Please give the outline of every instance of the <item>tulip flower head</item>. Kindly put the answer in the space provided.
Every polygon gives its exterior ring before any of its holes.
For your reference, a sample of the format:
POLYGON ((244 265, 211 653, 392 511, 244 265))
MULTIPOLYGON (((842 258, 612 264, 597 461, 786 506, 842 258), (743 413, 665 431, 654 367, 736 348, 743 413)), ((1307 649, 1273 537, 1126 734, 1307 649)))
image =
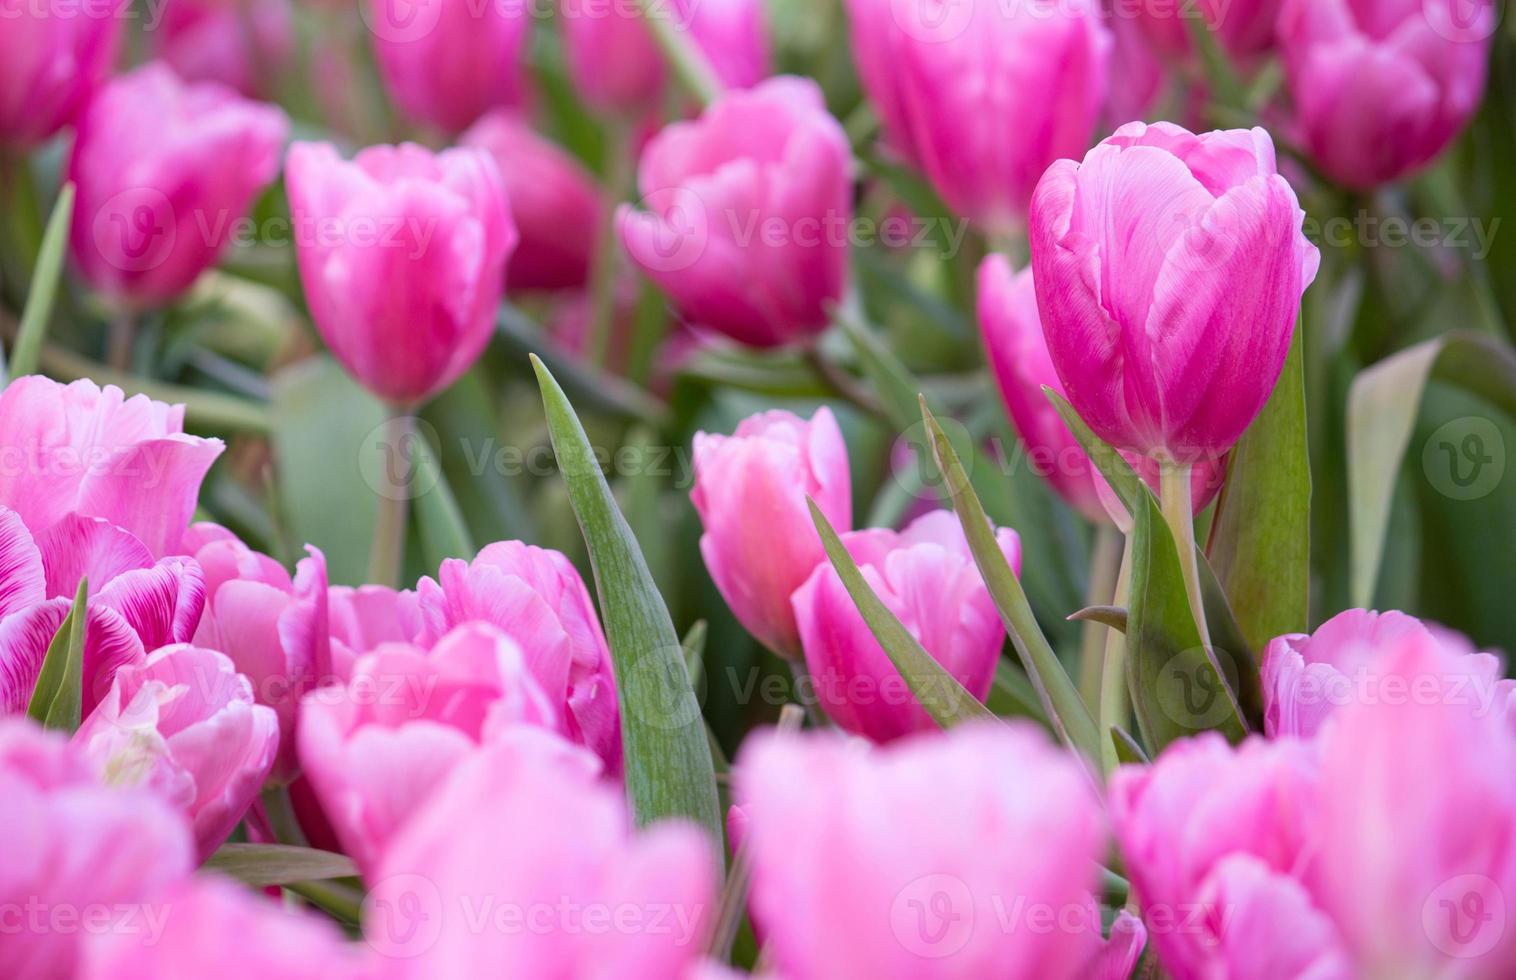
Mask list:
POLYGON ((129 0, 114 3, 81 5, 71 8, 58 4, 6 3, 3 14, 5 29, 0 32, 0 146, 28 148, 47 140, 63 127, 73 122, 109 74, 118 52, 123 25, 127 22, 129 0))

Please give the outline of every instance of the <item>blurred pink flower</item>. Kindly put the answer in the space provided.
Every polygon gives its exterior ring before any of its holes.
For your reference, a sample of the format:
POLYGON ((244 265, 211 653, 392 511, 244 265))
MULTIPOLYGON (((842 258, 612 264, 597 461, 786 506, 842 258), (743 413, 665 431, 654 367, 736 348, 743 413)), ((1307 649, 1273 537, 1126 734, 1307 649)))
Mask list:
POLYGON ((189 288, 204 270, 212 266, 259 195, 274 180, 289 126, 284 113, 274 106, 252 102, 215 83, 185 84, 162 62, 152 62, 107 82, 81 117, 65 177, 78 188, 70 232, 71 253, 78 269, 91 286, 132 307, 161 306, 189 288))
POLYGON ((25 149, 42 142, 75 120, 97 88, 106 80, 115 61, 130 0, 70 7, 7 0, 0 8, 6 27, 0 34, 0 144, 25 149))
MULTIPOLYGON (((985 700, 1006 637, 1000 616, 976 566, 956 516, 941 509, 922 516, 902 531, 871 529, 842 534, 842 540, 873 591, 926 650, 972 697, 985 700)), ((793 595, 792 601, 807 665, 819 701, 831 719, 846 730, 883 742, 914 733, 938 730, 938 725, 916 698, 870 630, 832 565, 823 559, 793 595)), ((1002 528, 995 537, 1012 568, 1019 574, 1021 558, 1019 539, 1014 531, 1002 528)))
POLYGON ((1009 235, 1021 229, 1038 178, 1057 159, 1078 155, 1086 148, 1105 101, 1111 41, 1098 0, 1035 0, 1008 4, 998 0, 847 0, 854 56, 865 91, 879 115, 888 144, 929 179, 946 204, 993 235, 1009 235))
POLYGON ((533 130, 526 121, 504 110, 485 115, 460 137, 459 144, 484 149, 498 165, 521 241, 507 264, 506 281, 510 289, 567 289, 586 285, 599 231, 604 221, 600 191, 591 175, 573 156, 533 130))
POLYGON ((1292 122, 1312 158, 1331 178, 1353 189, 1369 189, 1412 173, 1439 156, 1478 109, 1485 87, 1490 40, 1498 28, 1497 6, 1490 0, 1307 0, 1286 2, 1279 21, 1280 43, 1293 105, 1292 122))
POLYGON ((188 876, 193 866, 193 842, 181 816, 148 791, 111 789, 99 785, 88 762, 60 734, 44 732, 26 719, 0 719, 0 826, 0 907, 7 909, 4 973, 13 980, 67 980, 77 975, 85 941, 91 930, 81 926, 89 914, 92 931, 141 934, 164 921, 171 910, 156 899, 165 887, 188 876))
POLYGON ((274 559, 250 549, 225 528, 203 522, 193 526, 186 540, 204 571, 206 584, 205 612, 194 635, 194 644, 224 653, 250 682, 256 702, 271 707, 279 717, 280 745, 272 777, 278 783, 289 782, 298 772, 294 732, 303 694, 333 679, 328 620, 328 585, 325 558, 318 549, 308 546, 309 556, 298 561, 294 578, 274 559))
POLYGON ((1271 49, 1275 42, 1276 26, 1283 0, 1186 0, 1182 2, 1156 2, 1152 0, 1110 0, 1112 21, 1128 21, 1138 25, 1157 51, 1169 58, 1190 58, 1193 48, 1192 31, 1199 29, 1214 33, 1224 52, 1245 63, 1271 49))
POLYGON ((379 396, 399 405, 422 401, 451 383, 477 360, 492 333, 506 265, 518 238, 498 169, 482 149, 452 149, 434 153, 414 144, 368 147, 348 163, 327 143, 295 143, 288 156, 287 181, 301 277, 312 318, 335 355, 358 380, 379 396))
POLYGON ((829 307, 841 299, 848 276, 849 232, 853 216, 850 148, 841 126, 826 111, 819 87, 809 79, 783 77, 767 80, 751 90, 723 94, 698 121, 673 123, 652 139, 643 154, 639 172, 642 211, 624 205, 617 212, 618 231, 633 262, 666 292, 686 319, 754 347, 775 347, 817 335, 829 324, 829 307))
POLYGON ((371 33, 374 53, 387 94, 409 118, 451 135, 461 132, 491 109, 518 106, 525 102, 527 77, 523 62, 531 26, 531 10, 526 0, 433 0, 418 4, 379 0, 363 0, 359 8, 371 33))
POLYGON ((225 841, 257 796, 274 763, 280 739, 278 720, 272 709, 254 703, 251 686, 224 654, 183 644, 160 647, 141 664, 125 666, 117 672, 110 692, 75 735, 75 742, 98 769, 106 785, 147 788, 186 813, 194 833, 200 860, 206 859, 225 841))
POLYGON ((415 643, 420 636, 423 626, 415 592, 376 585, 365 585, 357 587, 331 586, 328 591, 328 604, 333 678, 345 683, 351 675, 351 669, 357 656, 375 649, 382 643, 415 643))
POLYGON ((715 917, 716 844, 691 825, 664 822, 634 832, 621 790, 596 778, 594 757, 542 731, 517 730, 462 762, 398 836, 385 855, 368 900, 364 935, 381 953, 396 958, 398 979, 491 976, 507 963, 512 975, 524 977, 615 977, 619 980, 670 980, 701 961, 708 925, 715 917), (469 909, 498 909, 482 926, 469 909))
POLYGON ((1089 152, 1081 163, 1061 159, 1046 172, 1032 202, 1030 236, 1035 285, 1049 352, 1073 407, 1096 434, 1114 447, 1188 464, 1207 458, 1214 461, 1235 444, 1271 395, 1288 352, 1304 289, 1314 280, 1320 252, 1300 234, 1304 215, 1289 184, 1275 172, 1274 144, 1262 129, 1222 131, 1196 136, 1171 123, 1125 125, 1089 152))
POLYGON ((795 661, 803 654, 791 596, 826 557, 805 500, 810 496, 839 533, 852 527, 852 485, 846 446, 831 410, 822 406, 808 422, 788 412, 773 410, 744 419, 731 436, 697 432, 693 445, 694 486, 690 498, 705 528, 699 545, 707 570, 734 614, 749 632, 776 654, 795 661))
POLYGON ((186 81, 220 83, 250 98, 273 98, 280 78, 292 71, 295 48, 293 9, 288 0, 167 0, 161 24, 149 33, 158 56, 186 81))
POLYGON ((752 862, 751 909, 780 975, 795 980, 927 980, 980 977, 1025 978, 1126 977, 1143 949, 1142 925, 1123 915, 1108 946, 1102 941, 1099 911, 1091 894, 1107 836, 1100 808, 1080 764, 1027 724, 971 724, 869 751, 832 733, 806 735, 758 734, 749 737, 736 764, 736 795, 748 818, 747 843, 752 862))

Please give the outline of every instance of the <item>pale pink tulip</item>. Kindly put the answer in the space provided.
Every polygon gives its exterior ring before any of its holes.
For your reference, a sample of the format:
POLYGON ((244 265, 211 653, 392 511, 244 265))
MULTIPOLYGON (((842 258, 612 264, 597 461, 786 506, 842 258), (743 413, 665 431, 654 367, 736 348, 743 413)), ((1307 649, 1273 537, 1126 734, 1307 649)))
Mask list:
POLYGON ((1303 292, 1314 278, 1320 253, 1301 233, 1304 215, 1289 184, 1276 172, 1273 142, 1262 129, 1213 132, 1198 137, 1170 123, 1126 125, 1089 152, 1082 163, 1060 159, 1044 175, 1031 206, 1030 239, 1037 296, 1049 352, 1070 402, 1096 434, 1115 447, 1186 464, 1218 459, 1240 438, 1272 393, 1288 352, 1303 292))
POLYGON ((737 796, 748 818, 747 845, 752 862, 751 910, 779 973, 792 980, 952 980, 982 977, 1023 978, 1126 977, 1143 945, 1143 927, 1130 919, 1119 920, 1110 945, 1102 944, 1099 913, 1090 892, 1105 845, 1104 820, 1081 765, 1028 725, 978 724, 869 750, 833 734, 751 736, 737 762, 737 796))
POLYGON ((1397 0, 1293 0, 1285 3, 1279 22, 1280 44, 1293 103, 1292 120, 1312 158, 1331 178, 1351 188, 1366 189, 1413 174, 1437 157, 1461 131, 1480 105, 1485 86, 1490 43, 1499 22, 1499 8, 1492 0, 1429 0, 1413 3, 1397 0))
POLYGON ((696 433, 693 445, 694 487, 690 496, 705 529, 699 544, 706 568, 736 617, 760 642, 779 655, 794 660, 802 655, 799 633, 790 597, 826 557, 806 503, 812 497, 835 529, 845 531, 852 527, 852 491, 847 450, 832 412, 823 406, 807 421, 783 411, 770 411, 744 419, 731 436, 696 433))
POLYGON ((396 403, 417 403, 445 387, 475 363, 492 334, 507 261, 518 238, 499 171, 484 151, 474 148, 446 150, 435 154, 415 144, 368 147, 348 163, 329 144, 295 143, 288 156, 287 181, 301 277, 314 322, 335 355, 360 382, 381 397, 396 403))
POLYGON ((228 837, 257 795, 273 766, 279 742, 278 720, 273 710, 254 702, 251 686, 224 654, 179 643, 158 649, 139 665, 128 665, 117 672, 111 691, 75 734, 75 741, 95 765, 106 785, 146 787, 187 814, 201 860, 209 857, 228 837))
POLYGON ((850 226, 853 218, 851 154, 843 128, 827 113, 819 87, 809 79, 783 77, 767 80, 751 90, 725 93, 696 121, 671 124, 651 140, 643 153, 638 178, 644 211, 624 206, 617 213, 618 232, 635 265, 667 292, 685 319, 753 347, 773 347, 812 338, 829 324, 829 308, 842 298, 847 278, 850 226))
POLYGON ((130 15, 128 0, 110 3, 75 5, 16 3, 5 5, 5 29, 0 32, 0 143, 25 149, 46 140, 64 126, 73 122, 110 71, 116 59, 121 33, 130 15))
POLYGON ((165 63, 152 62, 107 83, 82 115, 65 175, 78 189, 70 233, 71 255, 88 283, 123 304, 135 307, 160 305, 178 296, 217 260, 257 198, 277 174, 289 123, 281 109, 249 101, 216 83, 184 84, 165 63))
POLYGON ((61 735, 44 732, 25 719, 0 719, 0 826, 0 908, 5 909, 4 974, 14 980, 69 980, 77 975, 84 943, 92 934, 113 933, 147 937, 173 912, 161 899, 162 889, 188 876, 193 866, 193 841, 182 816, 147 790, 108 789, 98 783, 90 765, 61 735))
POLYGON ((207 579, 205 611, 193 638, 196 645, 226 653, 239 673, 247 676, 256 702, 273 708, 278 718, 281 744, 272 777, 280 783, 290 781, 298 772, 294 734, 300 701, 305 693, 333 678, 328 621, 326 560, 319 550, 308 546, 309 556, 298 562, 294 578, 276 561, 251 549, 225 529, 213 524, 196 524, 187 537, 207 579))
MULTIPOLYGON (((949 511, 934 511, 919 518, 901 532, 876 528, 844 534, 842 540, 873 591, 933 658, 975 698, 985 700, 1006 637, 1000 616, 977 568, 957 518, 949 511)), ((822 561, 793 595, 792 602, 808 669, 820 702, 830 718, 845 729, 881 742, 938 727, 876 640, 830 562, 822 561)), ((1021 556, 1017 533, 1004 528, 995 533, 999 547, 1018 574, 1021 556)))
POLYGON ((595 757, 546 733, 518 730, 461 763, 388 848, 369 897, 364 935, 382 953, 396 958, 399 978, 492 976, 506 964, 513 977, 615 977, 619 980, 670 980, 700 962, 715 901, 715 845, 693 826, 667 822, 634 832, 621 790, 596 778, 595 757), (474 909, 493 909, 482 924, 474 909))
POLYGON ((348 680, 356 657, 373 650, 383 643, 412 643, 418 640, 424 628, 415 592, 376 585, 364 585, 359 587, 333 586, 328 589, 328 607, 333 678, 343 682, 348 680))

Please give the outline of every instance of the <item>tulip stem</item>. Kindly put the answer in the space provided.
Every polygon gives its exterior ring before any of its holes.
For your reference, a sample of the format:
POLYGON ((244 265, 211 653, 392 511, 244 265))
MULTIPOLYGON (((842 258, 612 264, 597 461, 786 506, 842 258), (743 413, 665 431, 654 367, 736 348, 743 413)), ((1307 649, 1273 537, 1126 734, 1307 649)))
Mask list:
MULTIPOLYGON (((1109 604, 1117 606, 1125 605, 1117 591, 1120 571, 1123 564, 1124 536, 1114 525, 1102 524, 1097 528, 1095 543, 1092 551, 1085 608, 1109 604)), ((1097 621, 1088 621, 1083 624, 1079 679, 1080 693, 1093 711, 1099 704, 1103 655, 1107 627, 1097 621)))
POLYGON ((669 5, 656 0, 637 0, 640 11, 655 41, 681 84, 705 106, 709 106, 721 93, 723 86, 703 51, 695 44, 687 23, 679 24, 670 14, 669 5))
POLYGON ((1160 493, 1162 511, 1174 537, 1189 603, 1202 644, 1209 650, 1211 645, 1200 586, 1194 529, 1193 506, 1191 484, 1192 466, 1163 462, 1161 466, 1160 493))
POLYGON ((619 125, 608 126, 604 194, 604 208, 592 271, 590 322, 586 344, 587 361, 597 367, 606 368, 611 358, 612 336, 616 327, 616 295, 621 249, 617 233, 615 216, 618 208, 633 181, 633 159, 632 134, 626 126, 619 125))
MULTIPOLYGON (((1100 680, 1098 715, 1102 763, 1107 774, 1115 769, 1118 761, 1110 732, 1113 727, 1125 727, 1128 722, 1128 686, 1125 672, 1127 637, 1118 630, 1106 627, 1102 676, 1100 680)), ((1125 607, 1129 601, 1131 567, 1133 558, 1132 537, 1127 535, 1122 546, 1119 566, 1112 594, 1112 605, 1125 607)))
POLYGON ((399 588, 404 554, 411 476, 409 451, 404 442, 411 429, 411 419, 404 407, 392 406, 385 437, 388 460, 404 460, 406 468, 400 485, 388 486, 378 496, 368 575, 370 583, 399 588))

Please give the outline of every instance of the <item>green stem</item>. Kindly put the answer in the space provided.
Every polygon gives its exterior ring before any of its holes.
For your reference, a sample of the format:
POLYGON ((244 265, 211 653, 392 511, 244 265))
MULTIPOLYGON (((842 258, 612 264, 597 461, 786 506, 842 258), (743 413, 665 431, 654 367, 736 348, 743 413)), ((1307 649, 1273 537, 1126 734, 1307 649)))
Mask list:
POLYGON ((1199 578, 1195 539, 1191 480, 1192 466, 1163 462, 1161 466, 1160 493, 1162 512, 1174 538, 1189 603, 1201 640, 1207 650, 1212 649, 1204 608, 1199 578))
POLYGON ((264 789, 261 797, 266 815, 276 840, 280 844, 301 847, 308 846, 308 842, 299 824, 287 787, 264 789))
MULTIPOLYGON (((810 674, 807 663, 802 659, 789 661, 793 679, 793 688, 797 704, 804 709, 805 716, 810 722, 812 728, 823 729, 830 727, 830 722, 821 708, 814 679, 810 674)), ((785 705, 786 710, 793 706, 785 705)))
MULTIPOLYGON (((1115 593, 1123 562, 1124 536, 1116 527, 1102 523, 1097 529, 1090 565, 1089 585, 1084 606, 1089 607, 1105 604, 1115 593)), ((1080 691, 1086 703, 1093 709, 1099 702, 1101 687, 1101 674, 1107 627, 1090 620, 1083 625, 1079 677, 1080 691)), ((1119 598, 1110 604, 1121 605, 1119 598)))
POLYGON ((616 211, 632 183, 634 162, 632 135, 624 125, 614 125, 609 128, 604 207, 591 281, 591 318, 586 347, 587 360, 598 367, 607 367, 616 323, 616 292, 621 250, 615 226, 616 211))
MULTIPOLYGON (((1098 711, 1101 741, 1101 753, 1104 770, 1108 773, 1114 770, 1118 762, 1110 733, 1113 727, 1126 728, 1129 720, 1129 699, 1125 668, 1126 660, 1127 638, 1123 633, 1107 628, 1104 643, 1103 669, 1100 684, 1098 711)), ((1119 567, 1112 593, 1112 605, 1126 607, 1129 602, 1130 582, 1132 559, 1132 538, 1127 536, 1122 546, 1119 567)))
POLYGON ((325 881, 306 881, 284 885, 285 889, 344 922, 357 925, 361 920, 362 895, 355 889, 337 882, 325 881))
POLYGON ((667 5, 655 0, 638 0, 639 8, 656 42, 682 85, 705 106, 709 106, 720 94, 724 87, 704 54, 694 42, 689 30, 680 28, 668 14, 667 5))
MULTIPOLYGON (((370 583, 399 588, 403 562, 409 503, 409 479, 411 474, 406 472, 407 486, 392 487, 378 496, 368 575, 370 583)), ((404 408, 392 406, 385 437, 387 445, 395 450, 390 457, 396 459, 409 459, 401 451, 403 442, 411 430, 412 419, 404 408)))

